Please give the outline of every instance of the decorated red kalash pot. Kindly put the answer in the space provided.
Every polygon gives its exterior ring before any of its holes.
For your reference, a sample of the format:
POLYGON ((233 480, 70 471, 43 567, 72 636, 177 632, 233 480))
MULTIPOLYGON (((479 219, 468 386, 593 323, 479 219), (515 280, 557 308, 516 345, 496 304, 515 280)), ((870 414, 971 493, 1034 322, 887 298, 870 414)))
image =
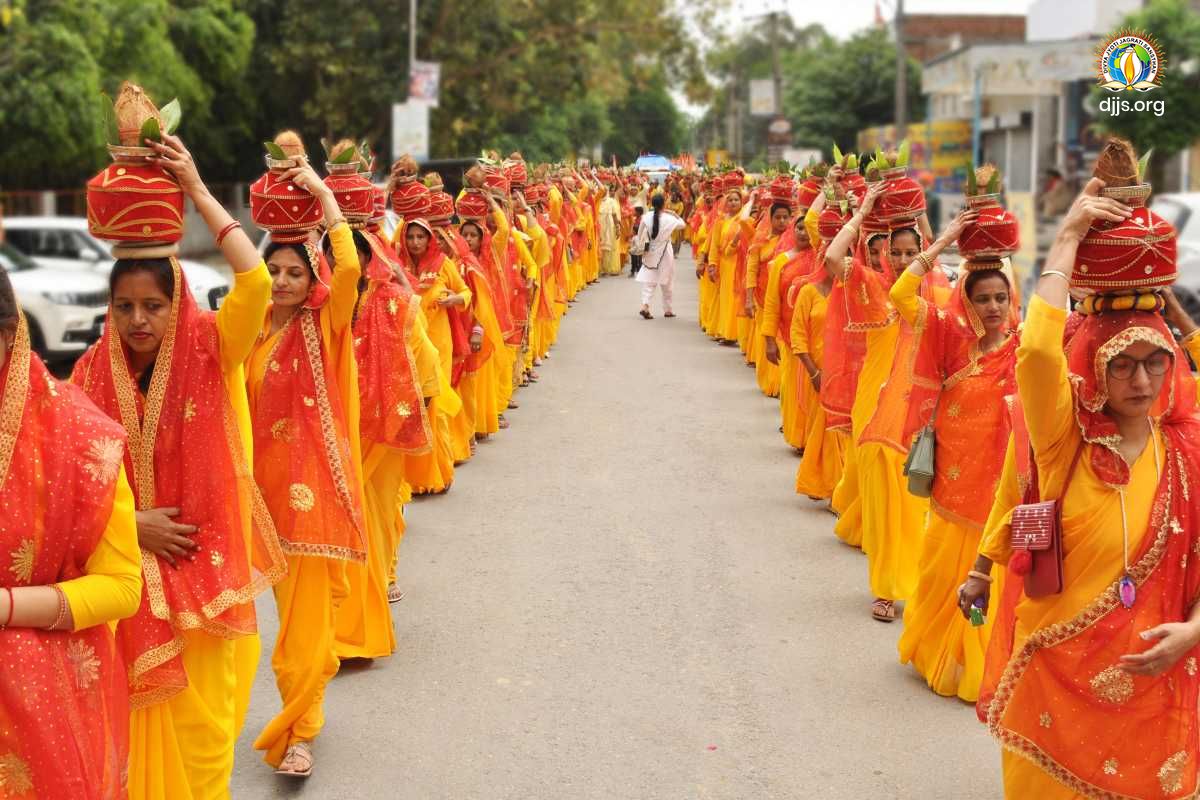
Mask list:
POLYGON ((430 192, 429 206, 427 214, 427 221, 434 227, 450 227, 455 211, 454 199, 448 193, 439 190, 430 192))
POLYGON ((822 180, 818 177, 814 175, 809 175, 801 182, 797 188, 797 204, 800 209, 806 210, 811 207, 820 193, 822 185, 822 180))
MULTIPOLYGON (((498 197, 507 198, 510 192, 510 184, 503 167, 495 164, 485 164, 483 168, 484 174, 484 186, 498 197)), ((563 179, 568 189, 574 190, 574 180, 568 176, 563 179)))
POLYGON ((373 202, 374 188, 370 181, 363 173, 364 165, 358 154, 358 149, 352 142, 344 141, 334 146, 330 154, 332 158, 326 164, 327 175, 323 181, 330 189, 348 225, 356 229, 364 227, 370 219, 373 211, 373 202))
POLYGON ((386 213, 388 202, 388 197, 386 192, 382 189, 377 187, 373 187, 372 200, 372 212, 371 217, 366 226, 367 230, 373 233, 378 234, 382 229, 383 224, 386 218, 386 213))
POLYGON ((153 149, 142 145, 142 129, 148 119, 155 118, 158 131, 164 127, 162 117, 141 88, 126 81, 122 87, 114 108, 118 125, 119 144, 108 144, 113 163, 87 182, 88 231, 99 238, 115 243, 114 255, 119 258, 163 257, 175 254, 183 234, 184 194, 175 179, 162 165, 153 149))
POLYGON ((765 207, 768 209, 778 204, 786 204, 791 211, 796 209, 796 185, 793 179, 785 175, 780 175, 773 179, 767 186, 763 194, 765 207))
POLYGON ((908 166, 897 166, 881 170, 881 178, 885 183, 883 192, 877 200, 872 214, 885 222, 892 223, 917 219, 926 209, 926 202, 924 190, 920 183, 908 174, 908 166))
POLYGON ((487 198, 481 189, 468 189, 457 199, 456 208, 460 220, 480 223, 489 215, 490 207, 487 198))
POLYGON ((502 169, 511 189, 519 191, 524 189, 528 181, 528 174, 527 167, 522 155, 518 152, 514 152, 503 163, 502 169))
POLYGON ((400 158, 393 167, 392 173, 393 187, 391 193, 391 203, 394 212, 403 219, 407 220, 422 216, 427 212, 429 200, 429 188, 417 179, 415 160, 406 155, 400 158))
POLYGON ((838 183, 844 196, 854 196, 860 204, 865 195, 867 186, 866 180, 859 171, 858 156, 852 153, 843 156, 835 145, 834 150, 834 162, 842 167, 843 171, 838 183))
POLYGON ((966 226, 957 239, 959 254, 974 268, 997 268, 1003 259, 1011 257, 1020 247, 1019 228, 1015 216, 1001 205, 1001 177, 995 166, 988 164, 977 169, 968 175, 966 204, 969 209, 977 211, 980 215, 974 222, 966 226))
POLYGON ((817 227, 819 237, 826 242, 832 241, 853 215, 848 208, 843 212, 840 201, 827 199, 827 201, 823 206, 818 216, 817 227))
POLYGON ((264 157, 268 171, 250 186, 250 204, 251 216, 255 226, 270 233, 272 241, 282 243, 297 243, 305 241, 310 233, 323 221, 323 212, 319 200, 307 191, 282 177, 288 170, 306 163, 307 159, 298 135, 290 131, 284 131, 274 139, 275 150, 264 157))
POLYGON ((1103 294, 1124 294, 1167 287, 1174 283, 1178 274, 1176 262, 1176 234, 1172 225, 1145 206, 1153 188, 1141 179, 1145 164, 1137 164, 1129 142, 1113 138, 1107 143, 1094 172, 1107 183, 1100 195, 1115 199, 1132 208, 1132 216, 1121 222, 1096 221, 1078 246, 1071 284, 1103 294), (1119 163, 1114 165, 1114 154, 1119 163))

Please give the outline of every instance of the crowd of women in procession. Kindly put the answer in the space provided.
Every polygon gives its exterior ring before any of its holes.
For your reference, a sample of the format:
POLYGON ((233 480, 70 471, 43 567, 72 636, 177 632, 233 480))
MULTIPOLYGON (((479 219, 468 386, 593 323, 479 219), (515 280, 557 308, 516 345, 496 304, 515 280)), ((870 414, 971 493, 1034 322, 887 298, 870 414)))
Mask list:
POLYGON ((751 183, 736 169, 683 182, 693 204, 687 227, 697 266, 700 327, 709 337, 740 350, 764 394, 779 397, 783 438, 799 456, 795 490, 834 512, 836 537, 865 554, 864 613, 891 623, 903 603, 899 660, 912 665, 936 694, 971 702, 1002 747, 1004 792, 1008 798, 1194 798, 1199 787, 1200 528, 1193 494, 1200 483, 1200 420, 1189 358, 1200 363, 1200 335, 1169 289, 1176 273, 1174 229, 1145 206, 1150 188, 1128 142, 1112 140, 1062 224, 1021 322, 1021 300, 1010 262, 1020 242, 1015 218, 1003 208, 1001 177, 988 165, 968 175, 965 208, 936 238, 924 213, 924 193, 905 173, 903 153, 877 153, 868 165, 836 152, 834 163, 751 183))
POLYGON ((545 165, 532 169, 518 156, 479 162, 456 199, 406 157, 394 163, 386 191, 369 183, 364 148, 346 140, 330 148, 327 178, 317 176, 296 133, 285 132, 267 145, 267 171, 251 188, 251 216, 271 237, 263 253, 208 191, 184 143, 173 134, 179 109, 155 107, 138 87, 126 83, 115 104, 114 162, 88 183, 89 228, 115 244, 108 319, 102 336, 77 363, 69 382, 58 382, 30 349, 29 331, 6 278, 0 273, 2 552, 8 560, 0 589, 0 648, 7 664, 0 682, 0 796, 8 798, 225 798, 260 652, 253 600, 268 588, 274 592, 280 628, 270 657, 282 706, 253 744, 279 774, 304 777, 314 769, 313 743, 325 723, 324 691, 344 660, 386 658, 397 646, 389 606, 403 597, 395 583, 397 549, 405 529, 402 507, 415 494, 444 494, 477 445, 503 429, 517 389, 536 380, 572 302, 602 274, 617 274, 628 257, 637 180, 545 165), (198 308, 176 258, 186 195, 233 271, 234 286, 216 313, 198 308), (400 222, 390 237, 383 227, 389 202, 400 222))

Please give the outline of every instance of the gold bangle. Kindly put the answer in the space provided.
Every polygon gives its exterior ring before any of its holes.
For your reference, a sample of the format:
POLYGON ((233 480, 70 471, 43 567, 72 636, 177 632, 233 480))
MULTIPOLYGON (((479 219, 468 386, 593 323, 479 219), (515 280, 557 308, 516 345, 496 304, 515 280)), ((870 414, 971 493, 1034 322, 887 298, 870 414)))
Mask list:
POLYGON ((1052 270, 1043 270, 1039 278, 1053 275, 1060 277, 1069 284, 1071 279, 1069 275, 1059 270, 1050 269, 1052 270))
POLYGON ((990 584, 993 583, 994 579, 991 575, 975 570, 970 570, 968 573, 968 577, 982 580, 990 584))
POLYGON ((51 586, 56 591, 58 602, 58 613, 53 623, 46 629, 52 631, 61 629, 66 621, 69 611, 69 607, 65 593, 57 584, 51 586))
POLYGON ((327 221, 326 231, 332 231, 338 224, 348 224, 344 217, 339 216, 331 220, 327 221))
POLYGON ((1181 337, 1179 341, 1180 345, 1185 345, 1190 342, 1197 337, 1200 333, 1200 326, 1189 333, 1181 337))

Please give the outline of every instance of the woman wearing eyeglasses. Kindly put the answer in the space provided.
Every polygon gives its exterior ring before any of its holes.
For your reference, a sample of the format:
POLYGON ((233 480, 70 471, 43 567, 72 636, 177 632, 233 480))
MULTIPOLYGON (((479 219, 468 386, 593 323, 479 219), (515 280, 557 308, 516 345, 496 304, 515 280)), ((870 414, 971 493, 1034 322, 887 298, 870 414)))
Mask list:
MULTIPOLYGON (((1009 798, 1194 797, 1198 787, 1200 663, 1200 528, 1195 491, 1200 484, 1200 424, 1195 405, 1196 385, 1184 356, 1159 312, 1164 301, 1152 291, 1120 297, 1091 297, 1080 306, 1086 315, 1064 346, 1068 288, 1074 272, 1097 268, 1076 258, 1083 240, 1129 219, 1134 209, 1098 192, 1105 184, 1097 177, 1075 201, 1051 249, 1017 350, 1017 383, 1041 499, 1061 498, 1062 582, 1058 593, 1029 592, 1029 583, 1012 573, 1027 571, 1014 556, 1008 525, 989 528, 974 568, 958 593, 964 614, 979 600, 986 609, 993 561, 1008 563, 1011 579, 999 604, 979 710, 1002 745, 1005 794, 1009 798)), ((1155 250, 1173 231, 1147 236, 1128 271, 1129 285, 1172 257, 1155 250)))

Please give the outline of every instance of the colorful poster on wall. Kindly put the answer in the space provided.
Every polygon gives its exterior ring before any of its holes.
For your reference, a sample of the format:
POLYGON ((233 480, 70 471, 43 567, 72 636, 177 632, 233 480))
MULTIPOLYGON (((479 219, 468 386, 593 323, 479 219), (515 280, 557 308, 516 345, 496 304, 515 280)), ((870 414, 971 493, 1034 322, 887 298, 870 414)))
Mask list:
POLYGON ((1013 269, 1020 285, 1025 285, 1032 274, 1037 254, 1037 225, 1035 195, 1029 192, 1007 192, 1004 198, 1007 209, 1016 217, 1021 233, 1021 247, 1012 258, 1013 269))
MULTIPOLYGON (((910 166, 913 174, 927 190, 939 193, 961 193, 966 175, 966 165, 971 159, 971 123, 966 120, 939 120, 929 123, 916 123, 908 125, 907 134, 911 149, 910 166)), ((870 128, 859 132, 858 147, 860 152, 873 152, 878 146, 886 150, 898 146, 895 125, 870 128)))

